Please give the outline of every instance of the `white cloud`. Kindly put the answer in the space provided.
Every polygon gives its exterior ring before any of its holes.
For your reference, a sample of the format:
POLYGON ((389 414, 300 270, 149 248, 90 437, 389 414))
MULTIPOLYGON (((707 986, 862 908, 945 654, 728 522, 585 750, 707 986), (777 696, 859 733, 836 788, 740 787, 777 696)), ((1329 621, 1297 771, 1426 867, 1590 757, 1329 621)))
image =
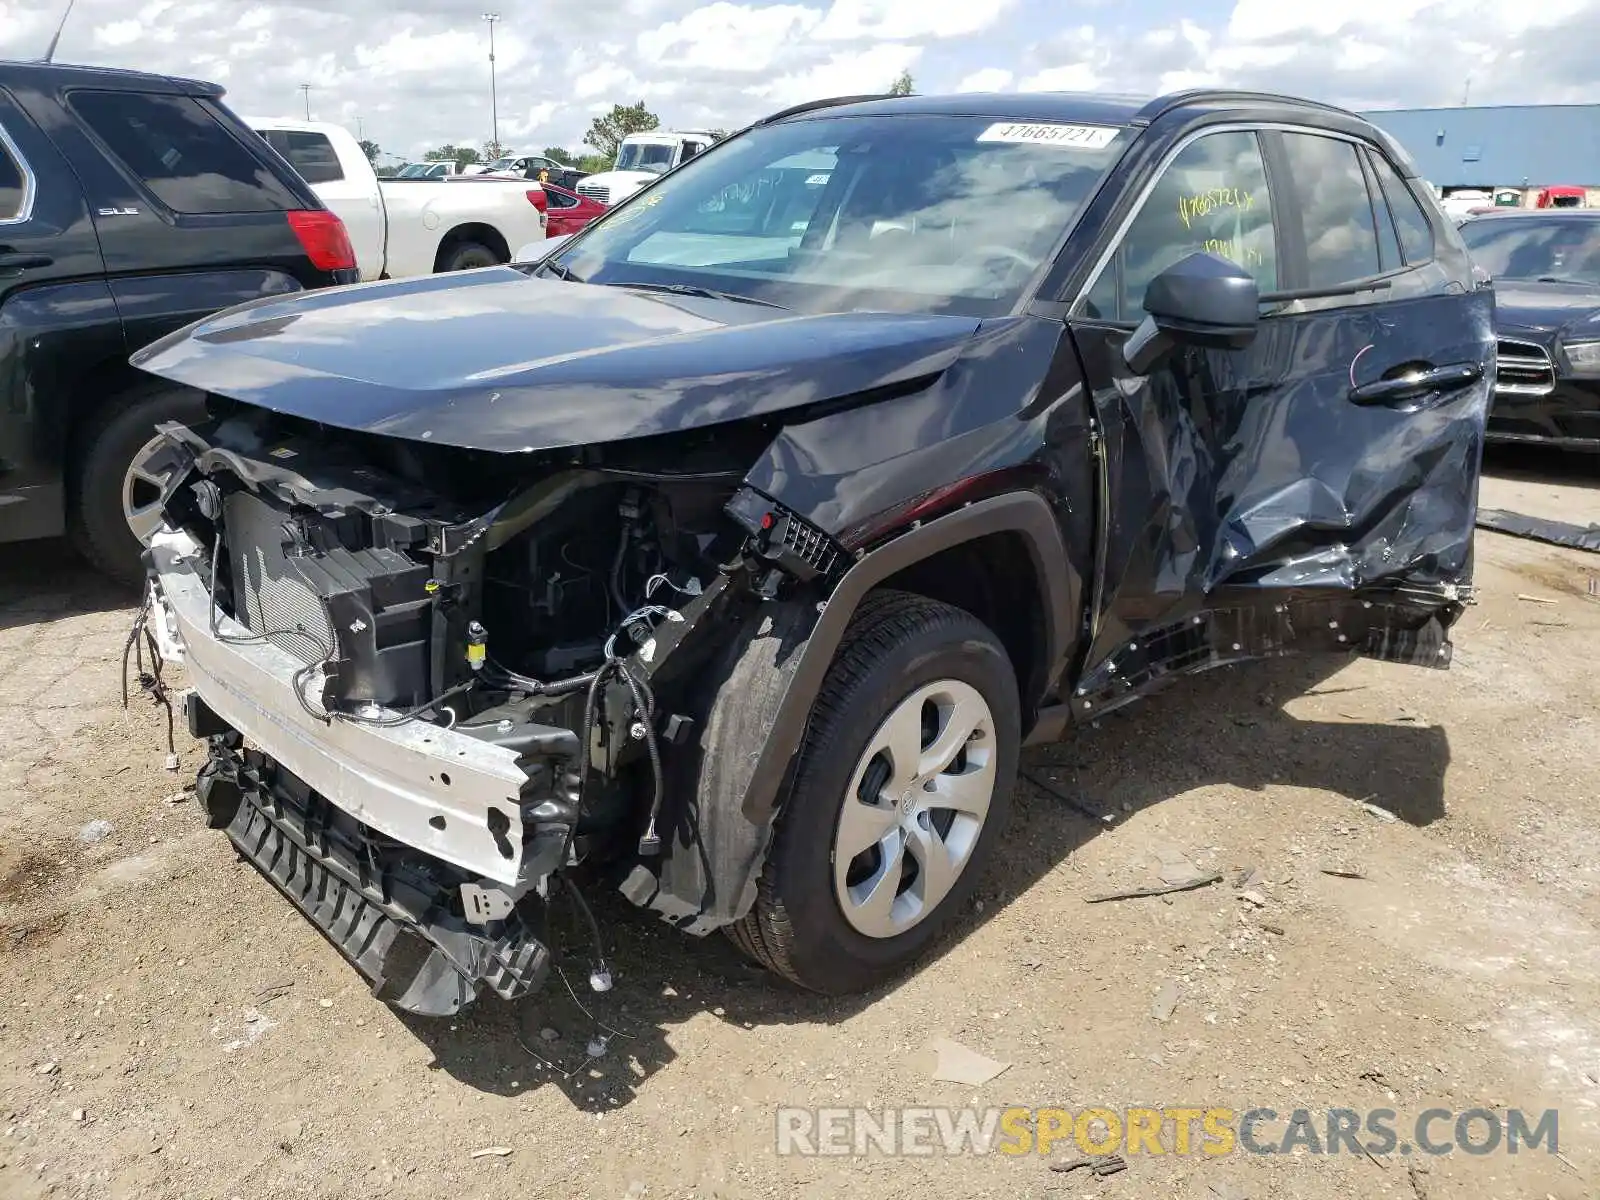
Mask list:
POLYGON ((861 51, 837 54, 825 62, 805 71, 779 77, 771 82, 746 89, 748 94, 761 97, 777 107, 833 96, 871 93, 885 90, 901 72, 913 66, 922 52, 920 47, 900 44, 883 44, 861 51))
POLYGON ((605 94, 624 95, 638 90, 639 82, 627 68, 617 64, 602 64, 577 76, 572 85, 572 94, 581 99, 587 99, 605 94))
POLYGON ((134 19, 117 21, 94 29, 94 39, 97 45, 109 47, 119 47, 128 45, 139 40, 144 28, 139 21, 134 19))
POLYGON ((865 39, 910 40, 922 38, 948 38, 976 33, 993 25, 1012 0, 835 0, 814 35, 820 39, 841 40, 865 39))
POLYGON ((1018 88, 1024 91, 1092 91, 1101 85, 1101 78, 1094 66, 1086 62, 1078 62, 1044 69, 1022 80, 1018 88))
MULTIPOLYGON (((458 31, 447 31, 419 36, 406 27, 376 46, 358 45, 355 50, 356 62, 365 69, 385 74, 400 72, 439 71, 452 72, 458 70, 466 63, 487 56, 486 42, 481 46, 477 35, 458 31)), ((497 38, 496 54, 498 59, 502 52, 497 38)))
POLYGON ((675 68, 756 72, 769 70, 792 39, 813 29, 822 18, 818 10, 798 5, 781 4, 751 9, 725 0, 719 0, 638 36, 638 51, 648 62, 669 64, 675 68))
POLYGON ((984 68, 966 76, 957 84, 955 90, 962 93, 977 92, 991 92, 1003 90, 1011 83, 1014 77, 1012 71, 1002 68, 984 68))

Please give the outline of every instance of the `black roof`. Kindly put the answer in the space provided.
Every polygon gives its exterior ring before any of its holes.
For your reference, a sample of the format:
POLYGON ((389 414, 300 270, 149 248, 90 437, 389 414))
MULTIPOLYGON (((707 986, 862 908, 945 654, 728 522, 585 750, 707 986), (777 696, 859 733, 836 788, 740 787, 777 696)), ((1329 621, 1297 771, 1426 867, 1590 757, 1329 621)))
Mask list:
POLYGON ((824 110, 829 115, 875 115, 883 113, 991 117, 1004 119, 1118 125, 1146 125, 1172 109, 1187 108, 1202 111, 1247 108, 1283 108, 1338 116, 1367 123, 1353 113, 1326 104, 1277 94, 1214 89, 1191 89, 1155 98, 1107 93, 1050 92, 1026 93, 967 93, 943 96, 856 96, 810 102, 766 117, 762 124, 824 110))
POLYGON ((75 87, 170 93, 221 98, 225 93, 224 87, 210 82, 115 68, 97 67, 50 62, 0 60, 0 85, 14 84, 52 93, 75 87))

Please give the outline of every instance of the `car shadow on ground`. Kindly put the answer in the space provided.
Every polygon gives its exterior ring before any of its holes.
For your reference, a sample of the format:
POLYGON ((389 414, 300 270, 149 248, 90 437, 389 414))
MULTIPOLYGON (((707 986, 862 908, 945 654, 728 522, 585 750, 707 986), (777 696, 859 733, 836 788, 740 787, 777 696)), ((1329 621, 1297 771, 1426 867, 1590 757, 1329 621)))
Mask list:
MULTIPOLYGON (((1092 839, 1147 807, 1195 789, 1222 784, 1255 792, 1278 783, 1331 793, 1348 803, 1371 802, 1420 827, 1441 817, 1449 746, 1445 732, 1401 713, 1372 713, 1357 689, 1328 684, 1343 659, 1286 659, 1217 670, 1071 733, 1066 741, 1025 752, 1006 836, 994 853, 974 905, 917 971, 937 970, 941 958, 1092 839), (1282 703, 1312 691, 1349 696, 1347 721, 1306 721, 1287 713, 1282 703)), ((698 940, 678 933, 612 892, 595 899, 616 988, 598 996, 587 988, 592 940, 572 913, 552 913, 553 941, 567 957, 542 994, 511 1005, 488 996, 455 1022, 401 1016, 408 1029, 435 1055, 432 1066, 477 1089, 506 1096, 554 1084, 582 1111, 603 1112, 626 1107, 645 1080, 673 1063, 675 1031, 701 1014, 744 1027, 838 1023, 893 991, 897 984, 848 998, 826 998, 799 991, 751 965, 720 935, 698 940), (591 1038, 605 1039, 600 1057, 587 1055, 591 1038)))
POLYGON ((1501 479, 1547 485, 1575 484, 1592 487, 1600 476, 1600 455, 1588 452, 1557 449, 1540 445, 1494 444, 1485 448, 1483 471, 1501 479))
POLYGON ((47 624, 64 619, 136 606, 141 598, 136 590, 113 582, 93 570, 60 538, 22 542, 5 546, 0 559, 0 632, 21 626, 47 624))

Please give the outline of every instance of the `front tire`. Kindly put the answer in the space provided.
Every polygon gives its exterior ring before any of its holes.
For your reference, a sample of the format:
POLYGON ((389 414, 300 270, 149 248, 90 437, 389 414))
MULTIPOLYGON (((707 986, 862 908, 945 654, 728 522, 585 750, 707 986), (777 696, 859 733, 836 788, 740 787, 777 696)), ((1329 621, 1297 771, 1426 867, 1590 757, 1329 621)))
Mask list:
POLYGON ((206 417, 203 394, 156 381, 131 388, 109 401, 100 414, 82 431, 71 478, 69 533, 75 549, 92 565, 118 582, 138 587, 145 577, 141 557, 147 537, 159 526, 159 494, 165 479, 141 465, 157 439, 156 425, 172 421, 193 425, 206 417))
POLYGON ((852 622, 819 693, 753 909, 730 931, 736 943, 756 961, 804 988, 830 994, 857 992, 881 983, 909 966, 941 935, 969 899, 1007 815, 1017 767, 1021 719, 1015 672, 999 640, 988 627, 964 610, 907 593, 885 592, 870 595, 852 622))

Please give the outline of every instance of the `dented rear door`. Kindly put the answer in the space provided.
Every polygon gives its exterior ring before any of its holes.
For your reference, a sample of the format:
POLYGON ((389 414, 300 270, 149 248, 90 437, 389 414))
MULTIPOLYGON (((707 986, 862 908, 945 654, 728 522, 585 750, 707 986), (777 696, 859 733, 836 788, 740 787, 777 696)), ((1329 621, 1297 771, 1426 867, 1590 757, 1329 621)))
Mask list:
POLYGON ((1163 676, 1247 658, 1310 652, 1353 653, 1437 668, 1450 663, 1448 631, 1470 596, 1473 527, 1483 435, 1493 376, 1492 294, 1474 286, 1469 260, 1451 225, 1378 147, 1328 132, 1274 128, 1210 130, 1179 147, 1070 318, 1099 420, 1102 524, 1090 651, 1072 708, 1088 717, 1147 690, 1163 676), (1134 376, 1121 356, 1150 277, 1195 249, 1221 253, 1250 268, 1268 301, 1253 344, 1238 351, 1180 350, 1148 376, 1134 376))

